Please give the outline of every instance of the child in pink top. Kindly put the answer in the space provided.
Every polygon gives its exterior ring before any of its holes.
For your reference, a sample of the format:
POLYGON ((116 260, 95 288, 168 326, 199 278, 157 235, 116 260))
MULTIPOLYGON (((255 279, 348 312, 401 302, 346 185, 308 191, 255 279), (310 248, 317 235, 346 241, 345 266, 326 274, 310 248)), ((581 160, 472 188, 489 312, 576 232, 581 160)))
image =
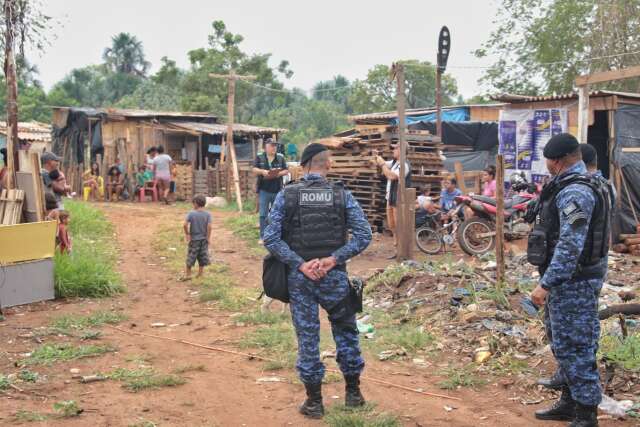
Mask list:
POLYGON ((489 197, 496 197, 496 179, 495 181, 496 170, 495 166, 488 166, 483 172, 482 176, 483 186, 482 195, 489 197))

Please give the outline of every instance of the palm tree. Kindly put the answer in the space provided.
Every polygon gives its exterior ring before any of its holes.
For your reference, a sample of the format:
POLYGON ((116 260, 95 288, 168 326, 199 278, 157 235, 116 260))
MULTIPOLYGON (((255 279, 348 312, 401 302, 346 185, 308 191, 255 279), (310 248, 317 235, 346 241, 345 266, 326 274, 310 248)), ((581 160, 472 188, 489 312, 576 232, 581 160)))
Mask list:
POLYGON ((150 65, 150 64, 145 58, 142 42, 132 35, 128 33, 120 33, 112 37, 112 46, 104 49, 103 58, 108 66, 115 72, 145 77, 150 65))

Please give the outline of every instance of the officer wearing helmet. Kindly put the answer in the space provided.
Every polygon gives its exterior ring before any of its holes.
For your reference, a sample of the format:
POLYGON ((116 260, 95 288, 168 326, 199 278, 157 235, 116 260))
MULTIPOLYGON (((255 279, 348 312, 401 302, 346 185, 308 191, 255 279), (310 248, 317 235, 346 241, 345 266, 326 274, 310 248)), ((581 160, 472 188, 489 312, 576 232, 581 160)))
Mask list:
POLYGON ((539 268, 541 277, 539 285, 532 291, 531 298, 536 305, 545 305, 545 320, 552 351, 558 364, 558 371, 555 376, 561 390, 561 398, 549 409, 536 411, 536 418, 544 420, 564 420, 571 421, 570 427, 597 427, 597 406, 600 402, 602 393, 596 358, 600 328, 597 309, 599 295, 607 270, 607 256, 609 245, 611 201, 610 188, 600 179, 588 173, 582 160, 580 145, 571 134, 560 134, 552 137, 543 151, 552 179, 543 189, 535 211, 535 223, 528 242, 528 261, 539 268))
POLYGON ((289 184, 276 196, 264 235, 264 246, 282 262, 288 266, 288 281, 290 308, 298 342, 298 356, 296 367, 301 380, 305 385, 307 398, 300 408, 302 414, 311 418, 320 418, 324 415, 321 387, 324 371, 319 352, 319 305, 328 313, 337 352, 336 359, 346 381, 345 405, 352 407, 364 405, 365 401, 359 387, 360 374, 364 367, 364 361, 361 355, 355 316, 356 310, 350 299, 351 291, 346 270, 346 261, 362 252, 370 243, 372 236, 371 228, 361 208, 350 192, 340 182, 329 182, 326 177, 331 165, 331 157, 327 147, 313 142, 305 148, 300 159, 305 175, 300 181, 289 184))

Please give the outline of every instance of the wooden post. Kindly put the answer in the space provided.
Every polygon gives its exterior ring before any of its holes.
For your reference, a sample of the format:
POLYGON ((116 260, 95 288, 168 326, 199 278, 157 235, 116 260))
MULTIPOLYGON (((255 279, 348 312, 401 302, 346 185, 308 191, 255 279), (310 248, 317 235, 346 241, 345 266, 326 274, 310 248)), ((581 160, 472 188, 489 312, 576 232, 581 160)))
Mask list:
POLYGON ((198 170, 203 170, 203 159, 202 140, 202 136, 201 132, 198 136, 198 140, 197 153, 198 158, 197 161, 196 166, 198 170))
POLYGON ((400 261, 410 259, 412 250, 412 235, 410 235, 410 224, 407 224, 407 195, 405 186, 407 146, 406 148, 405 131, 406 122, 405 113, 405 87, 404 68, 402 63, 397 63, 393 65, 393 70, 397 83, 397 92, 396 96, 398 117, 398 141, 400 152, 400 168, 398 182, 397 221, 397 260, 400 261))
POLYGON ((14 50, 15 30, 14 26, 16 18, 14 14, 16 5, 16 0, 4 0, 5 33, 5 71, 7 90, 7 130, 6 139, 7 161, 7 188, 12 190, 15 186, 15 173, 18 167, 17 163, 18 139, 18 91, 14 50))
POLYGON ((436 72, 436 132, 438 137, 442 137, 442 94, 441 81, 442 73, 439 67, 437 67, 436 72))
MULTIPOLYGON (((233 178, 238 209, 242 213, 242 197, 240 188, 239 175, 235 149, 233 139, 234 108, 235 98, 235 84, 237 80, 255 80, 257 76, 238 76, 233 69, 229 74, 225 75, 210 73, 209 76, 213 78, 223 78, 227 80, 229 92, 228 95, 228 110, 227 131, 226 140, 229 148, 232 165, 233 178)), ((224 163, 224 144, 221 154, 221 163, 224 163)))
POLYGON ((579 95, 578 118, 578 141, 582 144, 586 144, 588 135, 589 119, 589 85, 578 86, 579 95))
POLYGON ((458 188, 462 191, 463 195, 468 193, 466 186, 465 177, 463 167, 461 162, 457 161, 454 164, 456 180, 457 180, 457 184, 458 188))
POLYGON ((496 274, 496 278, 497 286, 502 286, 504 281, 505 268, 504 251, 504 162, 502 153, 496 156, 496 235, 495 254, 497 267, 496 274))

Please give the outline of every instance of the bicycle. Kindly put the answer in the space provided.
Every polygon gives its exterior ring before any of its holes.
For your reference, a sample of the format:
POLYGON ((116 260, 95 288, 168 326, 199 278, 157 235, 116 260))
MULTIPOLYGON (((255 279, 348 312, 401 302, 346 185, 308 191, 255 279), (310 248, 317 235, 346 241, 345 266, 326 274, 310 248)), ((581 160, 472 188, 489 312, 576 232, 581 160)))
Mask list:
POLYGON ((439 253, 445 245, 450 246, 455 243, 455 236, 461 221, 459 214, 464 205, 457 205, 450 213, 450 221, 443 225, 440 220, 442 212, 427 215, 423 222, 421 221, 416 231, 416 243, 419 249, 423 252, 430 255, 434 255, 439 253))

